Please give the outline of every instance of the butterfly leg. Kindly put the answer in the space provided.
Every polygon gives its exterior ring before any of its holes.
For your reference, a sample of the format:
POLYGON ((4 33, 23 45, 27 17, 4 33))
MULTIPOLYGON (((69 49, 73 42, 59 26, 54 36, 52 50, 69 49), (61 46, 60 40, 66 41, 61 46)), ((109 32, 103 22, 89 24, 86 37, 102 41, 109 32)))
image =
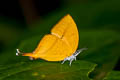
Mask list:
POLYGON ((72 62, 72 61, 76 58, 72 59, 71 58, 69 65, 70 67, 72 62))
POLYGON ((75 60, 76 62, 76 58, 75 56, 75 60))
POLYGON ((34 58, 33 57, 29 57, 30 60, 34 60, 34 58))
POLYGON ((62 64, 66 61, 70 61, 69 65, 71 66, 73 60, 77 61, 76 60, 76 56, 78 56, 83 50, 87 50, 87 48, 83 48, 78 50, 74 53, 72 53, 74 54, 70 56, 66 58, 65 58, 61 64, 62 64))
POLYGON ((67 58, 66 58, 62 61, 61 65, 62 63, 63 65, 66 60, 67 62, 67 58))
POLYGON ((66 61, 70 61, 69 65, 71 66, 72 61, 76 59, 76 56, 72 55, 73 56, 70 56, 66 58, 65 58, 61 64, 62 64, 66 61))

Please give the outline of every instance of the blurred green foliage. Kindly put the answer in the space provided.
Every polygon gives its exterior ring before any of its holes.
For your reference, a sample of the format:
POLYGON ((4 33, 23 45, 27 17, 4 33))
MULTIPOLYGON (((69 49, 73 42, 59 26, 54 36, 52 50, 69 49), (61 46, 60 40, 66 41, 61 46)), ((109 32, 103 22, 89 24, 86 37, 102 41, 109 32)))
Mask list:
POLYGON ((114 71, 113 69, 115 66, 120 56, 120 50, 119 52, 120 44, 120 31, 119 33, 120 27, 120 1, 118 0, 97 0, 99 1, 91 0, 93 1, 87 0, 89 2, 85 2, 82 0, 75 2, 72 0, 69 1, 67 0, 67 4, 62 8, 53 12, 52 12, 45 17, 44 16, 42 22, 41 20, 36 22, 35 23, 30 25, 31 29, 23 28, 23 26, 26 27, 26 25, 22 24, 10 19, 2 18, 0 20, 0 73, 0 79, 3 80, 22 80, 20 79, 27 80, 39 80, 37 79, 44 80, 67 80, 65 79, 72 80, 74 79, 79 80, 90 80, 90 78, 96 80, 100 80, 104 78, 106 78, 103 80, 120 80, 120 71, 114 71), (65 15, 69 13, 73 17, 78 27, 80 37, 79 48, 83 48, 86 47, 89 49, 80 54, 77 58, 78 60, 74 62, 70 68, 67 63, 61 65, 60 62, 47 62, 43 60, 38 60, 30 61, 27 57, 17 56, 15 55, 16 51, 16 48, 18 48, 23 52, 30 52, 34 51, 34 50, 42 37, 46 34, 50 33, 50 30, 54 24, 55 24, 65 15))

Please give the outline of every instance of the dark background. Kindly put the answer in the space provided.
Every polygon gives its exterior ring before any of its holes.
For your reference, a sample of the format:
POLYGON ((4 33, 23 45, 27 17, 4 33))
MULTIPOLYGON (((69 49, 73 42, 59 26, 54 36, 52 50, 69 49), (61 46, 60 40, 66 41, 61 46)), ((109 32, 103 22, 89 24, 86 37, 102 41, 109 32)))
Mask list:
MULTIPOLYGON (((84 30, 99 30, 103 29, 104 31, 108 30, 116 32, 119 36, 120 32, 120 1, 118 0, 0 0, 0 54, 6 53, 5 52, 17 47, 20 42, 25 39, 31 36, 32 35, 38 35, 40 34, 39 31, 44 34, 48 32, 50 29, 60 18, 69 13, 72 15, 75 20, 75 21, 77 24, 79 29, 84 30), (45 26, 49 26, 50 27, 45 27, 45 26)), ((120 70, 120 60, 118 60, 114 70, 120 70)), ((120 40, 117 40, 118 43, 116 44, 119 44, 120 40)), ((99 39, 98 43, 101 42, 99 39)), ((96 43, 94 42, 93 42, 94 44, 96 43)))

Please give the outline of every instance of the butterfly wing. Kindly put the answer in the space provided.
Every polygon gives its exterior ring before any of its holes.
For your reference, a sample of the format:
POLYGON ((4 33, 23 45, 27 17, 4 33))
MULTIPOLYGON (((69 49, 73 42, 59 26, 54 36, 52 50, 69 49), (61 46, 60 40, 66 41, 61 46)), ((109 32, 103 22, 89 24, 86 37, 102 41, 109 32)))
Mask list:
MULTIPOLYGON (((49 49, 50 50, 45 51, 44 53, 40 53, 36 55, 40 57, 39 58, 49 61, 59 61, 64 60, 64 58, 68 57, 71 52, 70 47, 65 43, 64 42, 64 41, 55 36, 56 38, 56 40, 49 49)), ((49 36, 53 36, 55 35, 51 35, 49 36)))
POLYGON ((77 27, 74 21, 70 15, 69 14, 67 15, 58 22, 59 23, 55 25, 51 30, 51 34, 55 36, 56 36, 57 40, 55 44, 50 48, 50 50, 45 53, 47 55, 43 56, 40 57, 49 61, 60 61, 65 59, 63 58, 65 58, 72 55, 76 50, 78 46, 79 37, 77 27))
MULTIPOLYGON (((26 56, 28 55, 35 58, 39 58, 49 61, 60 61, 65 59, 63 58, 65 58, 72 55, 76 50, 78 46, 78 39, 79 41, 78 31, 76 25, 74 21, 70 15, 67 15, 59 21, 58 24, 57 24, 52 28, 51 33, 52 34, 45 35, 40 42, 38 46, 34 52, 33 54, 26 54, 26 56)), ((25 54, 24 55, 25 57, 25 54)))
POLYGON ((79 39, 78 30, 76 25, 74 21, 70 15, 69 14, 67 15, 63 18, 59 21, 61 22, 57 22, 59 23, 57 24, 52 28, 51 32, 52 34, 57 36, 62 39, 65 43, 69 45, 72 51, 73 54, 76 50, 78 46, 79 39))

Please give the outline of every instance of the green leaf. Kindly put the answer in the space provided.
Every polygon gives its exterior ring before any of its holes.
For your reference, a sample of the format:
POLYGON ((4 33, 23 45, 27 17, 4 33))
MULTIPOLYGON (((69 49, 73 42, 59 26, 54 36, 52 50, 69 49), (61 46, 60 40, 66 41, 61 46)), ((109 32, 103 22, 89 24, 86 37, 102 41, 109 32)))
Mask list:
MULTIPOLYGON (((117 33, 113 31, 105 30, 90 30, 88 31, 80 30, 80 47, 83 48, 87 46, 88 50, 85 51, 80 54, 77 58, 78 59, 88 61, 94 63, 98 64, 97 65, 94 69, 92 68, 87 71, 89 71, 90 70, 89 74, 88 74, 90 78, 95 78, 101 74, 101 73, 105 72, 106 73, 102 76, 100 76, 100 79, 102 79, 111 71, 114 66, 116 62, 118 57, 119 57, 119 48, 118 50, 119 42, 119 38, 117 33)), ((15 64, 21 62, 27 62, 29 61, 28 57, 23 57, 17 56, 15 55, 16 49, 12 50, 14 51, 9 51, 5 53, 4 53, 0 56, 1 60, 0 63, 5 65, 8 66, 12 64, 15 64), (9 55, 10 54, 12 55, 9 55)), ((21 44, 16 48, 18 48, 22 51, 20 52, 30 52, 34 51, 43 35, 37 35, 39 36, 34 36, 26 39, 22 41, 21 40, 21 44)), ((81 71, 78 71, 76 75, 79 76, 79 75, 81 76, 81 71)), ((23 68, 23 66, 20 66, 16 68, 23 68)), ((5 73, 8 73, 9 72, 7 69, 5 73)), ((31 64, 32 65, 34 64, 34 60, 31 64)), ((82 66, 78 66, 79 69, 82 66)), ((77 68, 71 68, 74 70, 77 68)), ((56 66, 59 65, 57 62, 56 66)), ((30 77, 31 77, 31 75, 27 75, 30 77)), ((44 61, 42 64, 44 65, 44 61)), ((81 65, 81 61, 79 64, 81 65)), ((85 77, 83 78, 87 78, 89 77, 85 77)), ((26 68, 29 68, 29 64, 28 67, 26 68)), ((51 61, 50 64, 52 64, 51 61)), ((84 71, 82 72, 83 74, 84 72, 84 71)), ((57 77, 57 72, 56 75, 57 77)), ((8 74, 4 74, 6 75, 8 74)), ((46 62, 45 63, 46 65, 46 62)))
POLYGON ((120 80, 120 71, 111 71, 105 78, 104 80, 120 80))
POLYGON ((80 43, 81 45, 80 46, 84 47, 84 45, 86 45, 88 49, 86 52, 85 54, 85 52, 80 54, 79 57, 79 59, 88 61, 96 63, 97 65, 94 70, 91 71, 89 75, 89 77, 94 79, 97 80, 102 80, 108 73, 109 72, 113 69, 116 64, 116 62, 117 62, 120 55, 119 52, 120 54, 119 47, 120 43, 120 39, 119 34, 113 31, 107 30, 97 30, 99 31, 95 30, 97 31, 89 31, 79 32, 81 33, 80 36, 81 36, 80 43))
POLYGON ((75 79, 76 80, 89 80, 88 75, 87 77, 89 70, 90 70, 94 68, 95 64, 88 62, 84 61, 80 61, 78 60, 74 62, 73 62, 72 66, 67 65, 70 63, 66 62, 66 63, 62 65, 61 62, 48 62, 40 60, 33 60, 35 61, 24 62, 20 62, 15 64, 3 65, 0 66, 0 80, 39 80, 37 79, 42 80, 67 80, 65 79, 71 80, 75 79))

